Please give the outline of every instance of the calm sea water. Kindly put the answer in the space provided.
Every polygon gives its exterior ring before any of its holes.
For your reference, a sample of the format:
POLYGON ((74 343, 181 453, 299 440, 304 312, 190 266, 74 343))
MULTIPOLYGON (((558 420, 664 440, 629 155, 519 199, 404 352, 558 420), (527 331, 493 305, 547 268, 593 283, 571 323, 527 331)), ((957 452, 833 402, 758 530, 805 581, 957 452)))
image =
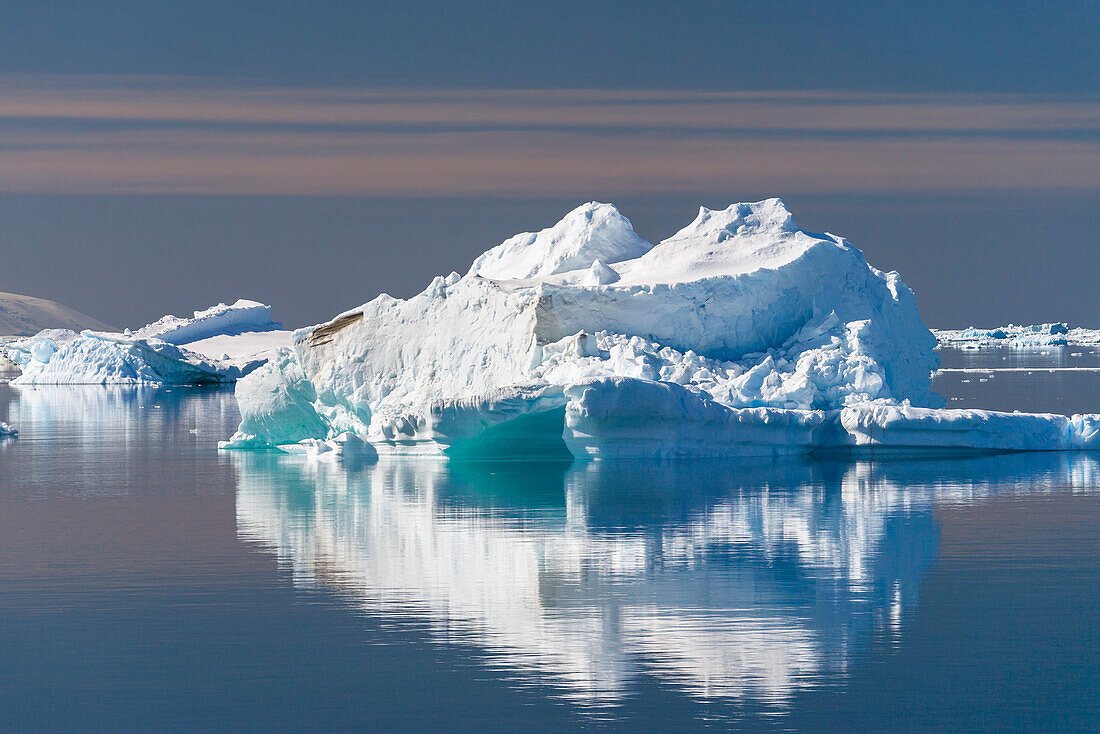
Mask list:
MULTIPOLYGON (((19 438, 0 442, 0 728, 9 731, 416 730, 497 732, 562 730, 963 731, 1096 731, 1100 693, 1100 455, 1022 454, 931 461, 784 461, 519 465, 394 461, 358 466, 315 464, 267 453, 219 453, 214 446, 238 421, 232 393, 226 390, 63 388, 19 389, 0 384, 0 416, 22 429, 19 438)), ((1100 411, 1100 373, 1064 367, 1100 367, 1097 351, 1072 348, 1029 353, 947 352, 937 386, 953 405, 1067 412, 1100 411)))

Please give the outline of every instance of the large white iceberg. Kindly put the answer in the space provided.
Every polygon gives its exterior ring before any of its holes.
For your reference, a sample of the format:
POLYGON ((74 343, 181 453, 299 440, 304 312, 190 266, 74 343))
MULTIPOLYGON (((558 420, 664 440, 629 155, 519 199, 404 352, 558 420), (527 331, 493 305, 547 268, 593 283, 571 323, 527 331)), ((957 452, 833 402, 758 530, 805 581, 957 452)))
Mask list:
POLYGON ((122 333, 57 329, 45 330, 32 337, 3 344, 3 352, 23 371, 13 384, 195 384, 232 382, 260 366, 274 350, 289 343, 290 333, 272 320, 270 306, 242 299, 231 305, 222 304, 197 312, 190 318, 167 316, 134 332, 128 330, 122 333))
POLYGON ((943 401, 930 390, 937 341, 919 318, 914 296, 898 275, 870 267, 860 251, 838 236, 800 231, 781 200, 771 199, 712 211, 703 207, 691 225, 651 247, 612 206, 592 203, 579 207, 550 229, 514 237, 479 257, 465 276, 438 277, 420 294, 404 301, 385 294, 324 324, 294 332, 294 346, 236 385, 243 423, 226 447, 245 448, 332 439, 348 431, 364 439, 380 454, 434 454, 473 458, 559 455, 596 458, 755 455, 831 449, 1042 449, 1088 447, 1096 442, 1096 417, 1033 416, 940 410, 943 401))

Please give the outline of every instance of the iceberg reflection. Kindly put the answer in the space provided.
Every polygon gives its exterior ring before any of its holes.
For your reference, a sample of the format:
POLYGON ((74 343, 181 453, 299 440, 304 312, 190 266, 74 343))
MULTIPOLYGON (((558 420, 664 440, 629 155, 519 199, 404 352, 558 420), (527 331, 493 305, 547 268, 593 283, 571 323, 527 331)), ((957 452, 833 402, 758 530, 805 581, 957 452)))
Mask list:
POLYGON ((237 415, 231 391, 223 389, 104 386, 59 386, 25 387, 0 385, 0 413, 20 430, 17 447, 21 457, 17 476, 11 466, 0 467, 0 484, 10 489, 14 484, 42 497, 56 493, 103 494, 127 494, 152 489, 174 490, 184 481, 209 482, 211 477, 224 475, 227 468, 213 462, 202 467, 207 479, 197 480, 193 469, 184 477, 162 468, 177 466, 182 457, 214 452, 214 440, 225 427, 234 423, 237 415))
POLYGON ((331 586, 369 612, 426 622, 447 642, 474 645, 494 664, 521 675, 548 675, 571 696, 597 704, 617 702, 639 676, 657 677, 696 697, 754 698, 779 705, 797 690, 844 671, 874 637, 899 635, 908 609, 916 603, 920 577, 936 554, 938 536, 933 503, 972 502, 995 494, 1095 489, 1100 473, 1096 460, 1076 454, 1040 454, 882 464, 817 462, 697 462, 677 464, 492 465, 394 459, 356 468, 298 461, 272 454, 236 453, 238 535, 272 548, 299 584, 331 586))

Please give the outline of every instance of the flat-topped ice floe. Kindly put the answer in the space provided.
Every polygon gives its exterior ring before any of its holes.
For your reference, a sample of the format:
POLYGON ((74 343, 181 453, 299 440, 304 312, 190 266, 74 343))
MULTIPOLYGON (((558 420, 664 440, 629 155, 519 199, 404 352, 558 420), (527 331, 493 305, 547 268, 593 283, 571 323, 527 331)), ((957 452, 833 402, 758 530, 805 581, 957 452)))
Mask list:
POLYGON ((608 204, 585 204, 550 229, 515 236, 477 258, 466 275, 439 276, 421 293, 405 301, 385 294, 324 324, 294 332, 293 346, 236 385, 243 423, 224 448, 288 447, 310 456, 332 456, 364 441, 374 453, 478 458, 739 456, 828 450, 972 450, 1085 448, 1096 444, 1095 417, 1038 416, 942 410, 943 401, 931 391, 931 375, 938 365, 935 338, 919 318, 914 296, 896 273, 884 273, 868 265, 861 252, 839 236, 801 231, 781 201, 771 199, 700 212, 690 225, 653 247, 639 238, 627 220, 608 204), (349 433, 362 441, 334 440, 349 433))
POLYGON ((192 318, 166 316, 138 330, 119 333, 96 331, 45 330, 32 337, 3 344, 4 352, 23 372, 12 384, 32 385, 55 384, 195 384, 232 382, 260 366, 277 349, 290 344, 290 333, 272 320, 270 307, 254 301, 239 300, 231 305, 221 304, 195 313, 192 318))

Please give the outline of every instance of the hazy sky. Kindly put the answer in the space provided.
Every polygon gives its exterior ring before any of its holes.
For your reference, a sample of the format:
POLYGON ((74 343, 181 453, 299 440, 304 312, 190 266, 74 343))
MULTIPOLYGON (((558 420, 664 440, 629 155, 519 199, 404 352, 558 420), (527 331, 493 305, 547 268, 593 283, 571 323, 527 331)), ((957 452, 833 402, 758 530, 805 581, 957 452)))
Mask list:
POLYGON ((291 326, 321 320, 385 291, 407 297, 438 273, 465 269, 476 254, 517 231, 548 227, 574 205, 592 199, 614 201, 645 238, 656 242, 691 221, 697 207, 781 195, 803 228, 846 235, 881 269, 898 269, 916 292, 926 323, 945 326, 1064 319, 1100 326, 1100 234, 1100 4, 1093 2, 794 3, 634 2, 599 3, 47 2, 0 4, 0 289, 52 298, 123 327, 241 296, 267 300, 291 326))

